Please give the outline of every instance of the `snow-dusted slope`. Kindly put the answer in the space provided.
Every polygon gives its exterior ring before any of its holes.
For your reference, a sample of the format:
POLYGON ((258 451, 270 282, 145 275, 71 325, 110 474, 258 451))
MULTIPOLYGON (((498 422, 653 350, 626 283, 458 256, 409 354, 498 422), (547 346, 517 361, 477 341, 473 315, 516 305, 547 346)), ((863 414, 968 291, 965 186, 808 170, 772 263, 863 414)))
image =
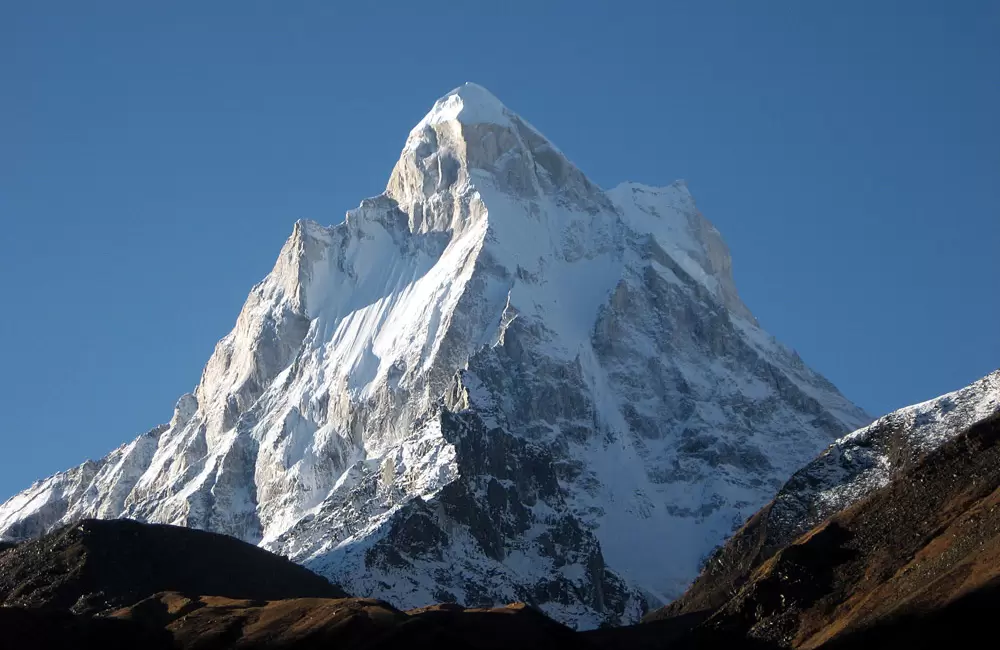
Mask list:
POLYGON ((925 402, 909 406, 885 415, 874 422, 837 440, 815 459, 793 475, 775 498, 769 514, 768 530, 773 540, 770 545, 784 544, 836 513, 847 508, 885 485, 928 453, 977 424, 1000 412, 1000 369, 966 387, 925 402))
POLYGON ((736 292, 727 248, 681 182, 659 189, 629 183, 603 192, 537 131, 482 88, 469 83, 444 96, 410 133, 384 194, 364 201, 337 227, 298 222, 272 273, 253 289, 232 332, 219 342, 194 393, 180 398, 172 420, 102 459, 39 482, 0 507, 0 536, 22 539, 83 516, 127 517, 192 526, 228 533, 288 555, 362 595, 382 597, 406 608, 448 599, 472 604, 527 600, 575 626, 634 621, 645 603, 674 597, 696 573, 702 556, 767 499, 789 475, 835 438, 868 422, 867 416, 761 329, 736 292))

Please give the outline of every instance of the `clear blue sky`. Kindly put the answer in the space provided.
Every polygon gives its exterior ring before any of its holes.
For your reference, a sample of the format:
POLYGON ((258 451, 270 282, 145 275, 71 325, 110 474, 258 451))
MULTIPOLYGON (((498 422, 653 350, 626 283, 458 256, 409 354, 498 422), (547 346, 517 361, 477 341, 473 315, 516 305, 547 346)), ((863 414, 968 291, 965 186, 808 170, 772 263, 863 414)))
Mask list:
POLYGON ((269 271, 296 218, 338 222, 346 209, 381 191, 407 134, 438 96, 468 79, 484 85, 547 134, 595 181, 607 187, 625 179, 660 185, 685 177, 705 214, 719 227, 732 249, 737 286, 764 326, 874 415, 962 386, 1000 365, 1000 2, 822 2, 616 2, 367 3, 297 2, 6 2, 0 9, 0 220, 0 500, 38 478, 102 454, 170 416, 175 399, 194 386, 215 342, 230 329, 251 286, 269 271))

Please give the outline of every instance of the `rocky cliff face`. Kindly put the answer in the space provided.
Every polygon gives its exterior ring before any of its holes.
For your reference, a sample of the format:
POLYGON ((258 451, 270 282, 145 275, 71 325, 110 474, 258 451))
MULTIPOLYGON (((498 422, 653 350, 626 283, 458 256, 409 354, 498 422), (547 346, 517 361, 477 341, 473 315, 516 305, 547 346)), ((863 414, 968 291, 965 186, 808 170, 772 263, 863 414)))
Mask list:
POLYGON ((627 183, 607 192, 596 186, 541 134, 482 88, 469 83, 444 96, 411 132, 383 195, 363 201, 336 227, 299 221, 271 273, 252 290, 232 332, 219 342, 194 392, 179 399, 172 420, 96 461, 40 481, 0 507, 0 537, 23 539, 84 517, 129 517, 225 532, 295 559, 356 593, 410 608, 444 600, 474 605, 527 601, 577 628, 637 620, 646 605, 674 597, 694 577, 705 554, 772 495, 789 475, 835 438, 868 423, 867 416, 761 329, 736 292, 728 250, 717 231, 698 211, 684 183, 656 188, 627 183))

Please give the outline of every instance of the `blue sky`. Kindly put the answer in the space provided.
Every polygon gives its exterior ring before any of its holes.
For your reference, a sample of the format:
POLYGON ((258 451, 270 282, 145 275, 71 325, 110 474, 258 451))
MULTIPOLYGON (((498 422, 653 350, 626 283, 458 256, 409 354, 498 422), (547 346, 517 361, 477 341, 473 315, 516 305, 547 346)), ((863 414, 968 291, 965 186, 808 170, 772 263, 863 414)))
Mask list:
POLYGON ((382 190, 408 132, 438 96, 465 81, 478 81, 537 126, 601 186, 629 180, 661 185, 685 177, 703 212, 718 226, 732 249, 737 286, 764 326, 874 415, 962 386, 1000 365, 1000 255, 1000 3, 647 2, 361 3, 296 2, 133 3, 5 2, 0 10, 0 336, 4 349, 0 386, 0 499, 41 477, 99 455, 169 418, 176 397, 193 388, 216 341, 231 328, 249 288, 269 271, 296 218, 338 222, 346 210, 382 190))

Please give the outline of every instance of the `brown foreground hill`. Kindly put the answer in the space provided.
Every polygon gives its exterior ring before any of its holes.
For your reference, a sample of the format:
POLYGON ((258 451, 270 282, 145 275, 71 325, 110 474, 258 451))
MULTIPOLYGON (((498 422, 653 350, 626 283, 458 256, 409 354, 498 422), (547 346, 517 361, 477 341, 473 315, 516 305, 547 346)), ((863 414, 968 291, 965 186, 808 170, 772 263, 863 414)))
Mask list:
POLYGON ((446 604, 403 612, 382 601, 349 597, 325 579, 281 557, 227 536, 173 526, 143 524, 126 520, 85 520, 40 538, 0 549, 0 650, 61 648, 88 649, 142 648, 146 649, 287 648, 379 649, 400 647, 471 648, 552 648, 591 647, 578 633, 521 604, 485 610, 446 604))
POLYGON ((346 597, 340 588, 312 572, 284 558, 231 537, 169 525, 143 524, 128 520, 84 520, 37 539, 0 551, 0 605, 67 610, 81 614, 97 614, 130 605, 157 592, 172 590, 188 593, 268 600, 296 597, 346 597))

